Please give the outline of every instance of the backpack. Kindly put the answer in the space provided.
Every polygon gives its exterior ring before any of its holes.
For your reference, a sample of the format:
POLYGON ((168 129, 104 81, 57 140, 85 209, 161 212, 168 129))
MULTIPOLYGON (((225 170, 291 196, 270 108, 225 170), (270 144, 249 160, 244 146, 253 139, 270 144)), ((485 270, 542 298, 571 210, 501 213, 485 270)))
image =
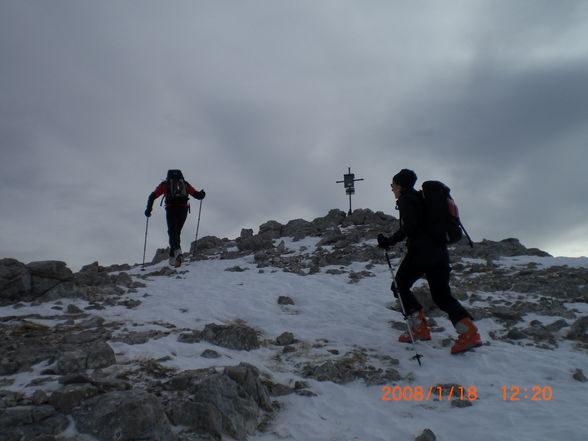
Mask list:
POLYGON ((473 243, 470 237, 460 221, 458 208, 450 194, 450 190, 444 183, 437 181, 427 181, 422 184, 422 189, 420 192, 424 205, 425 218, 424 222, 425 228, 434 240, 447 244, 452 244, 458 242, 465 233, 471 247, 473 247, 473 243))
POLYGON ((189 199, 188 190, 188 186, 180 170, 169 170, 167 176, 166 182, 167 186, 167 191, 165 196, 165 200, 166 204, 179 205, 187 203, 189 199))

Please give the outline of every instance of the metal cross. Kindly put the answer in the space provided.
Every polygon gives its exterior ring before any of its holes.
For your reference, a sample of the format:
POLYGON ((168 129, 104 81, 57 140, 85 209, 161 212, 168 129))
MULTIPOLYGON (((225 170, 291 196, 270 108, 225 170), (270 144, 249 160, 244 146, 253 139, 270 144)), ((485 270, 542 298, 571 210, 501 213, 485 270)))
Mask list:
POLYGON ((351 171, 349 166, 348 168, 348 173, 344 175, 344 181, 336 181, 336 183, 344 183, 344 187, 346 190, 346 194, 349 195, 349 210, 348 214, 351 215, 352 211, 351 202, 351 197, 355 192, 354 182, 359 181, 363 181, 363 178, 355 179, 355 175, 351 171))

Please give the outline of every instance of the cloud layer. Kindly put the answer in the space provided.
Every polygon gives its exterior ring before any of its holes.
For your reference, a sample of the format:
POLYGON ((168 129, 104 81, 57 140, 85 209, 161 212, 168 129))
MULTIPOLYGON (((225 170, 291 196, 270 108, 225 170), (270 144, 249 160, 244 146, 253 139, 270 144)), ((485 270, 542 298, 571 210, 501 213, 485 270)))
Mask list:
MULTIPOLYGON (((338 181, 349 167, 366 181, 358 183, 354 206, 393 213, 394 202, 388 186, 391 176, 401 168, 413 168, 421 179, 444 179, 452 188, 469 231, 476 240, 513 237, 556 254, 588 255, 588 212, 583 191, 588 188, 587 163, 588 79, 588 6, 583 1, 502 3, 461 1, 408 3, 392 1, 202 2, 82 2, 61 0, 52 2, 8 0, 0 4, 0 150, 0 183, 5 191, 0 226, 0 255, 27 261, 52 258, 65 260, 75 267, 97 259, 104 264, 141 260, 145 225, 143 211, 147 197, 170 168, 181 168, 194 187, 206 189, 200 233, 234 237, 242 226, 254 228, 268 219, 314 218, 333 208, 347 208, 347 199, 338 181)), ((150 224, 148 255, 167 243, 162 211, 155 211, 150 224)), ((196 223, 194 209, 183 234, 184 249, 193 238, 196 223)))

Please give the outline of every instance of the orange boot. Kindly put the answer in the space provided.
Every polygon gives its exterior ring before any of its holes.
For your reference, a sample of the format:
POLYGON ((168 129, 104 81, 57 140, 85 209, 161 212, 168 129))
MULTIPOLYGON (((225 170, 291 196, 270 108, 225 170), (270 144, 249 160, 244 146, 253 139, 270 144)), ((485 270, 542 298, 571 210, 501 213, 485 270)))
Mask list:
POLYGON ((455 354, 463 352, 482 345, 482 342, 477 328, 470 318, 465 318, 454 325, 459 335, 459 337, 451 349, 451 354, 455 354))
MULTIPOLYGON (((408 322, 411 329, 414 340, 431 340, 430 331, 426 319, 422 311, 419 311, 412 314, 408 317, 408 322)), ((398 340, 399 342, 410 343, 411 341, 410 335, 408 331, 402 334, 401 334, 398 340)))

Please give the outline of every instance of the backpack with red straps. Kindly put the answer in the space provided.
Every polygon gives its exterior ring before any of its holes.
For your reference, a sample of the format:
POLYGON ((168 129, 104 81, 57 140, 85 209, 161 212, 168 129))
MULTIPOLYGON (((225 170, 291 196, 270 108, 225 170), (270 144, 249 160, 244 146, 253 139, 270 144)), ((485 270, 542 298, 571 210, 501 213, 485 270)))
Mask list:
POLYGON ((165 201, 167 205, 180 205, 188 203, 189 198, 188 185, 183 176, 182 172, 179 170, 169 170, 166 179, 167 189, 165 197, 165 201))
POLYGON ((424 203, 424 210, 425 214, 424 219, 425 228, 434 240, 447 244, 452 244, 458 242, 465 234, 471 247, 473 247, 473 243, 471 239, 460 220, 458 208, 450 194, 450 189, 444 183, 437 181, 427 181, 422 184, 421 196, 424 203))

